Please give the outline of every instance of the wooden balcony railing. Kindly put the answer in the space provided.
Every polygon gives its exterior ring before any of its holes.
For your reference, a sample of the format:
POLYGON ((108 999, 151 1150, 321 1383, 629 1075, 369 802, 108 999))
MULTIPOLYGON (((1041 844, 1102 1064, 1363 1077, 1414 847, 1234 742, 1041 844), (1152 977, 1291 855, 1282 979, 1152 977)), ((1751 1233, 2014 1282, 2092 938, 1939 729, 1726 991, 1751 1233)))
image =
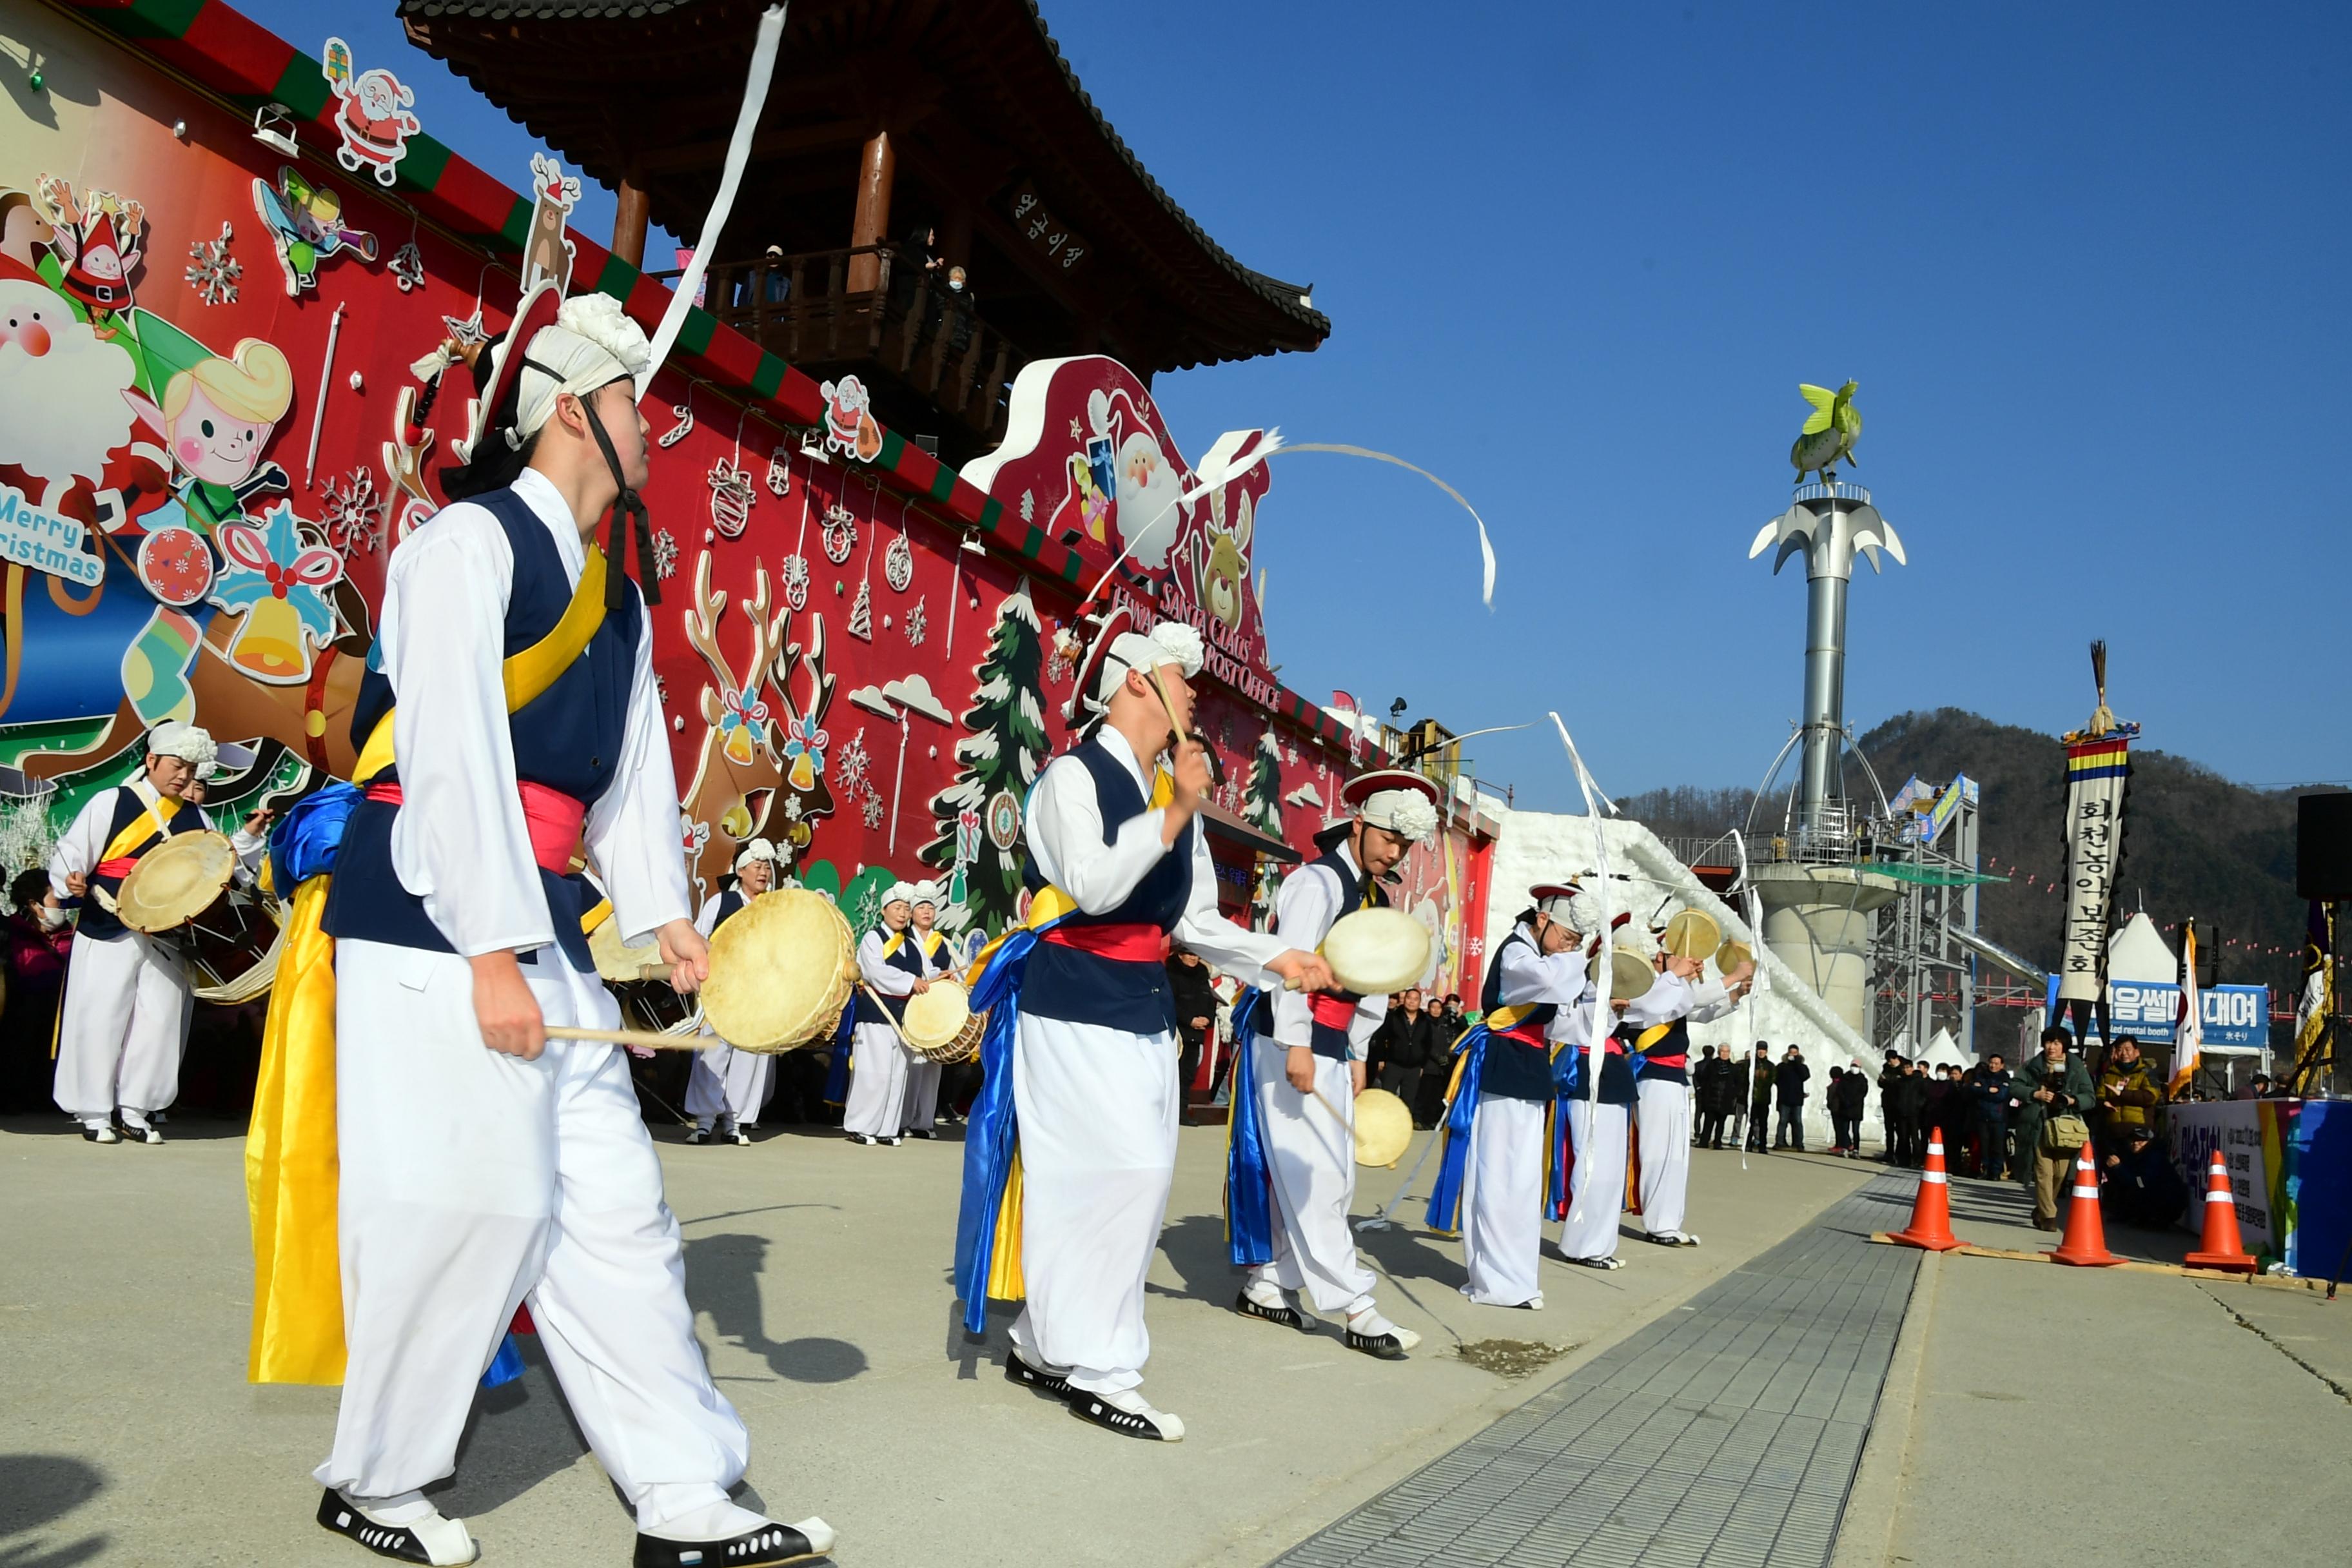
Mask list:
MULTIPOLYGON (((968 295, 948 289, 941 270, 914 271, 904 265, 895 245, 877 245, 712 264, 708 270, 704 300, 710 313, 799 368, 813 373, 836 367, 878 367, 986 439, 1003 435, 1011 380, 1029 357, 974 311, 968 295), (857 272, 875 276, 875 288, 851 288, 857 272)), ((656 275, 674 283, 675 272, 656 275)))

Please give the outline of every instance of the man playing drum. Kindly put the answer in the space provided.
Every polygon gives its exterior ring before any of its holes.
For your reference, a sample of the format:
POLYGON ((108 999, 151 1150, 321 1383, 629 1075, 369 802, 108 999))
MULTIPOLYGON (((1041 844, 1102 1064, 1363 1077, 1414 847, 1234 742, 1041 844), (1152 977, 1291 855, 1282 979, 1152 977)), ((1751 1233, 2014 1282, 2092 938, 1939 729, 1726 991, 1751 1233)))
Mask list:
MULTIPOLYGON (((1348 1215, 1356 1177, 1352 1126, 1332 1113, 1364 1090, 1368 1041, 1387 1013, 1387 998, 1339 990, 1317 994, 1276 990, 1254 1012, 1259 1040, 1250 1054, 1275 1199, 1271 1214, 1272 1258, 1251 1270, 1235 1306, 1240 1314, 1297 1328, 1303 1312, 1345 1314, 1347 1346, 1381 1359, 1400 1359, 1420 1342, 1418 1332, 1389 1323, 1372 1302, 1373 1274, 1358 1258, 1348 1215), (1304 1297, 1295 1309, 1285 1292, 1304 1297)), ((1354 814, 1316 835, 1321 857, 1286 877, 1276 900, 1276 931, 1303 950, 1317 951, 1341 915, 1388 902, 1380 884, 1413 844, 1425 841, 1437 828, 1437 785, 1419 773, 1383 769, 1359 776, 1341 788, 1340 804, 1354 814)))
MULTIPOLYGON (((923 965, 922 975, 927 982, 951 973, 950 948, 946 937, 934 930, 940 896, 937 885, 928 880, 913 884, 908 935, 923 965)), ((933 1139, 943 1064, 920 1057, 908 1064, 901 1121, 903 1136, 929 1140, 933 1139)))
MULTIPOLYGON (((1630 1037, 1642 1063, 1637 1072, 1635 1121, 1641 1217, 1648 1240, 1665 1246, 1696 1246, 1700 1238, 1684 1230, 1692 1107, 1688 1070, 1688 1023, 1710 1021, 1727 1015, 1737 1004, 1754 969, 1751 961, 1718 982, 1703 978, 1706 953, 1681 951, 1691 946, 1670 922, 1655 981, 1643 994, 1629 1000, 1621 1018, 1620 1033, 1630 1037)), ((1709 922, 1704 948, 1712 952, 1716 933, 1709 922)))
POLYGON ((1468 1146, 1463 1158, 1462 1228, 1467 1279, 1461 1290, 1474 1302, 1540 1310, 1544 1303, 1538 1273, 1544 1201, 1547 1108, 1555 1099, 1553 1058, 1565 1043, 1578 1039, 1588 994, 1585 936, 1599 930, 1599 902, 1568 885, 1540 885, 1530 889, 1531 904, 1492 954, 1480 997, 1486 1037, 1477 1081, 1470 1081, 1465 1065, 1447 1126, 1458 1126, 1461 1097, 1473 1097, 1468 1146))
POLYGON ((866 1146, 899 1144, 910 1055, 900 1039, 897 1021, 902 1016, 903 998, 928 990, 929 981, 922 953, 911 931, 915 886, 899 880, 884 892, 879 924, 862 938, 856 956, 863 983, 854 1001, 855 1019, 853 1073, 842 1123, 852 1142, 866 1146))
MULTIPOLYGON (((1175 1021, 1161 958, 1170 936, 1264 988, 1295 979, 1311 990, 1329 987, 1332 974, 1320 957, 1235 925, 1218 913, 1215 871, 1198 816, 1212 787, 1207 749, 1185 736, 1193 700, 1187 680, 1203 662, 1200 634, 1176 623, 1110 636, 1117 614, 1103 627, 1078 689, 1103 722, 1079 746, 1051 763, 1030 793, 1024 813, 1033 926, 1044 931, 1027 959, 1011 1064, 1023 1187, 1019 1237, 1027 1305, 1013 1326, 1008 1378, 1061 1397, 1080 1417, 1130 1437, 1174 1442, 1185 1434, 1181 1419, 1155 1408, 1139 1392, 1150 1342, 1144 1320, 1145 1283, 1172 1182, 1178 1124, 1175 1021), (1040 909, 1062 911, 1043 925, 1040 909)), ((975 1191, 967 1157, 966 1215, 995 1196, 975 1191)), ((970 1138, 984 1140, 988 1130, 977 1114, 970 1138)))
POLYGON ((527 294, 493 353, 465 468, 446 476, 451 503, 399 545, 387 568, 377 643, 353 717, 366 798, 351 812, 326 903, 335 955, 341 1261, 349 1360, 318 1522, 380 1554, 424 1563, 466 1563, 479 1554, 462 1521, 444 1517, 422 1489, 451 1473, 478 1380, 522 1302, 580 1430, 635 1520, 635 1568, 795 1563, 833 1544, 822 1520, 782 1526, 730 1500, 749 1453, 745 1426, 709 1376, 683 1288, 683 1247, 622 1050, 603 1042, 547 1039, 549 1025, 614 1028, 618 1006, 595 973, 580 921, 596 896, 569 868, 582 846, 609 892, 624 942, 656 941, 682 992, 709 978, 707 943, 690 918, 672 762, 652 670, 646 594, 593 542, 596 519, 612 508, 611 551, 621 557, 635 514, 641 573, 650 564, 637 489, 648 478, 648 444, 631 382, 650 360, 645 334, 603 295, 562 300, 546 285, 527 294))
MULTIPOLYGON (((150 1119, 174 1102, 192 1003, 190 984, 177 944, 170 936, 131 930, 116 915, 115 898, 140 859, 172 836, 211 829, 203 810, 185 803, 189 788, 214 763, 217 748, 205 730, 169 721, 148 732, 142 773, 128 784, 93 795, 56 845, 49 868, 51 907, 79 909, 58 1025, 54 1097, 59 1108, 80 1121, 87 1141, 117 1143, 116 1116, 133 1141, 160 1145, 164 1139, 150 1119)), ((231 840, 241 864, 252 862, 262 847, 267 811, 255 813, 231 840)))
MULTIPOLYGON (((740 1050, 722 1039, 698 1051, 691 1070, 685 1108, 698 1124, 686 1141, 696 1145, 718 1142, 749 1145, 748 1129, 756 1124, 767 1094, 774 1058, 770 1053, 740 1050)), ((744 846, 732 865, 733 884, 705 901, 695 925, 707 940, 731 917, 772 887, 779 862, 778 852, 768 839, 756 837, 744 846)))
MULTIPOLYGON (((1616 1255, 1626 1179, 1628 1130, 1637 1094, 1624 1036, 1609 1025, 1593 1021, 1588 1006, 1574 1009, 1559 1073, 1568 1117, 1573 1163, 1559 1245, 1568 1261, 1611 1271, 1623 1266, 1616 1255), (1591 1078, 1588 1050, 1594 1026, 1605 1031, 1597 1055, 1600 1065, 1596 1095, 1591 1078)), ((1620 968, 1641 969, 1635 948, 1637 927, 1622 912, 1612 921, 1614 956, 1624 960, 1620 968)), ((1622 1011, 1631 1005, 1626 996, 1612 994, 1612 1011, 1622 1011)), ((1597 956, 1598 920, 1588 927, 1592 945, 1588 955, 1597 956)), ((1612 974, 1612 993, 1621 988, 1612 974)))

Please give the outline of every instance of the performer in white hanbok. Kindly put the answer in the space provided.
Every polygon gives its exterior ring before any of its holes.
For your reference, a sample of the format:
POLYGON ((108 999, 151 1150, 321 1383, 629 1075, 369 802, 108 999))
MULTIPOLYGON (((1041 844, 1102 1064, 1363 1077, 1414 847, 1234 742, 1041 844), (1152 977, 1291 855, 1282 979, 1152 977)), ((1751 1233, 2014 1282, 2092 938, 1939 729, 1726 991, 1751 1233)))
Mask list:
POLYGON ((1638 1202, 1646 1239, 1665 1246, 1696 1246, 1700 1238, 1684 1229, 1692 1112, 1688 1068, 1688 1024, 1707 1022, 1727 1014, 1737 1004, 1754 970, 1750 961, 1722 980, 1705 980, 1706 955, 1661 954, 1659 975, 1646 993, 1629 1002, 1622 1016, 1621 1032, 1632 1036, 1633 1051, 1642 1062, 1636 1072, 1637 1102, 1635 1115, 1638 1202))
POLYGON ((853 1071, 842 1123, 852 1142, 866 1146, 899 1144, 910 1054, 899 1037, 897 1024, 906 997, 929 989, 922 954, 910 931, 914 886, 899 880, 884 893, 879 924, 862 938, 856 955, 863 984, 854 1000, 853 1071))
MULTIPOLYGON (((940 895, 938 885, 928 880, 913 884, 908 936, 921 963, 924 980, 935 980, 952 972, 950 943, 934 929, 940 895)), ((907 1067, 901 1124, 903 1136, 925 1140, 933 1140, 943 1064, 915 1057, 907 1067)))
MULTIPOLYGON (((1374 1275, 1359 1258, 1348 1216, 1356 1181, 1353 1099, 1364 1089, 1369 1041, 1387 1013, 1387 998, 1338 990, 1314 995, 1284 990, 1271 993, 1255 1009, 1251 1066, 1272 1194, 1270 1259, 1251 1268, 1235 1307, 1244 1315, 1298 1329, 1312 1315, 1342 1314, 1348 1347, 1383 1359, 1401 1359, 1420 1342, 1419 1333, 1386 1321, 1373 1301, 1374 1275)), ((1341 804, 1354 813, 1316 836, 1321 857, 1286 876, 1276 897, 1275 931, 1304 951, 1317 951, 1337 920, 1356 910, 1386 905, 1381 883, 1412 846, 1437 830, 1436 784, 1417 773, 1384 769, 1351 779, 1340 791, 1341 804)))
MULTIPOLYGON (((334 938, 341 1288, 349 1360, 318 1522, 379 1554, 415 1563, 464 1563, 478 1554, 462 1522, 444 1517, 422 1489, 451 1473, 478 1381, 523 1302, 574 1421, 635 1521, 635 1568, 796 1563, 833 1542, 821 1520, 782 1526, 729 1500, 747 1463, 744 1424, 710 1379, 683 1288, 683 1248, 622 1051, 604 1042, 547 1040, 548 1025, 615 1027, 618 1008, 594 971, 580 921, 596 896, 569 867, 581 847, 608 889, 624 940, 655 938, 682 992, 708 978, 708 947, 689 916, 671 756, 652 671, 646 598, 625 574, 625 521, 634 516, 640 571, 653 585, 642 502, 649 449, 631 380, 648 362, 645 334, 603 295, 562 301, 545 285, 526 296, 494 356, 465 468, 446 477, 454 501, 401 543, 388 564, 376 647, 353 716, 364 794, 342 829, 323 922, 334 938), (591 537, 606 507, 613 515, 610 561, 591 537)), ((549 1560, 517 1543, 515 1563, 549 1560)))
MULTIPOLYGON (((747 1146, 768 1092, 773 1058, 770 1053, 740 1050, 723 1040, 706 1024, 703 1032, 718 1042, 696 1053, 684 1107, 698 1125, 686 1140, 690 1145, 722 1142, 747 1146)), ((729 919, 772 888, 780 860, 769 839, 755 838, 745 844, 732 865, 733 883, 705 901, 695 923, 707 941, 729 919)))
MULTIPOLYGON (((116 917, 114 898, 142 856, 173 835, 211 829, 206 815, 185 796, 214 763, 217 748, 206 731, 171 721, 149 731, 142 773, 129 783, 92 795, 54 847, 49 867, 51 906, 79 910, 58 1021, 54 1096, 58 1107, 81 1122, 85 1140, 117 1144, 116 1120, 133 1141, 160 1145, 164 1140, 152 1120, 175 1100, 193 997, 179 942, 171 935, 134 931, 116 917)), ((268 814, 263 810, 249 818, 231 838, 243 866, 258 859, 268 814)))
POLYGON ((1148 637, 1129 631, 1097 644, 1079 689, 1105 720, 1088 739, 1045 768, 1025 803, 1032 933, 1010 1062, 1019 1169, 1018 1205, 1008 1202, 1008 1165, 988 1163, 1004 1107, 976 1108, 969 1133, 962 1230, 980 1237, 1001 1216, 1011 1235, 959 1247, 959 1280, 970 1310, 995 1252, 1017 1238, 1026 1306, 1013 1327, 1008 1378, 1063 1398, 1079 1416, 1127 1436, 1180 1441, 1184 1423, 1149 1404, 1139 1390, 1150 1343, 1144 1320, 1145 1280, 1163 1220, 1178 1144, 1177 1037, 1162 952, 1171 935, 1214 963, 1267 988, 1294 977, 1311 990, 1329 987, 1331 972, 1320 958, 1235 925, 1218 913, 1216 879, 1199 815, 1212 787, 1206 748, 1173 731, 1189 721, 1202 643, 1191 627, 1163 623, 1148 637))
MULTIPOLYGON (((1448 1142, 1440 1191, 1458 1192, 1467 1280, 1461 1289, 1474 1302, 1534 1310, 1544 1307, 1538 1270, 1548 1153, 1548 1113, 1556 1100, 1554 1057, 1564 1042, 1576 1038, 1588 997, 1585 933, 1598 929, 1597 903, 1570 886, 1546 884, 1530 889, 1531 905, 1491 953, 1481 997, 1483 1022, 1465 1037, 1447 1121, 1448 1142)), ((1433 1225, 1442 1221, 1433 1198, 1433 1225)))
MULTIPOLYGON (((1573 1054, 1574 1067, 1563 1075, 1573 1163, 1559 1244, 1567 1261, 1601 1269, 1621 1268, 1623 1260, 1616 1256, 1625 1194, 1629 1125, 1637 1093, 1623 1034, 1612 1026, 1601 1045, 1597 1100, 1589 1089, 1591 1006, 1579 1007, 1563 1054, 1573 1054)), ((1622 952, 1634 944, 1636 929, 1622 912, 1612 921, 1613 941, 1622 952)), ((1629 998, 1612 997, 1612 1011, 1622 1011, 1631 1005, 1629 998)), ((1594 927, 1593 947, 1597 951, 1598 926, 1594 927)))

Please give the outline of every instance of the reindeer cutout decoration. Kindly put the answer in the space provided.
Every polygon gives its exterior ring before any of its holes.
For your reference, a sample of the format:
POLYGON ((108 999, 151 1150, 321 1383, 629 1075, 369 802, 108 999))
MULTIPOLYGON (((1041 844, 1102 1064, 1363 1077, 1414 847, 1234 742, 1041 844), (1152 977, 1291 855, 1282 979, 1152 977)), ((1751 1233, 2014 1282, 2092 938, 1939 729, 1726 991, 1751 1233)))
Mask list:
POLYGON ((1211 492, 1211 520, 1192 541, 1197 601, 1207 614, 1234 632, 1241 630, 1248 573, 1248 552, 1254 530, 1254 501, 1245 489, 1240 496, 1235 526, 1229 531, 1224 526, 1224 490, 1211 492))
POLYGON ((714 678, 702 687, 698 707, 708 727, 682 809, 687 820, 714 828, 701 847, 694 875, 707 883, 730 868, 741 843, 763 836, 798 850, 808 844, 813 820, 831 814, 835 806, 823 771, 827 737, 821 725, 833 696, 835 678, 825 671, 824 617, 814 616, 807 644, 783 641, 789 609, 773 614, 770 578, 763 566, 756 569, 754 597, 738 604, 750 624, 749 657, 738 668, 719 647, 719 631, 728 595, 709 588, 711 554, 706 549, 698 559, 692 607, 683 616, 688 639, 714 678))

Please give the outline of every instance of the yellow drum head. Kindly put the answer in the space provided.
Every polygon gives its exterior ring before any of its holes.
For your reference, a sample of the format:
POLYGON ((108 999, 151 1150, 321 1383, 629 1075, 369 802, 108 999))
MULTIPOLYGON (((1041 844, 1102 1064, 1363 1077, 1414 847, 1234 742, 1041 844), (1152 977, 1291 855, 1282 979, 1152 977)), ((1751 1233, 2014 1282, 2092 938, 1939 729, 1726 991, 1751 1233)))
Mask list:
POLYGON ((1413 1130, 1410 1110, 1397 1095, 1379 1089, 1368 1089, 1355 1099, 1353 1113, 1357 1164, 1364 1166, 1393 1166, 1409 1147, 1413 1130))
POLYGON ((219 899, 234 877, 238 857, 228 837, 214 830, 175 835, 142 856, 116 894, 117 914, 124 925, 145 933, 172 930, 194 919, 219 899))
POLYGON ((1622 948, 1612 951, 1611 995, 1615 1000, 1632 1000, 1646 994, 1657 980, 1657 974, 1648 961, 1633 952, 1622 948))
POLYGON ((1725 975, 1733 974, 1742 964, 1753 963, 1752 951, 1745 944, 1735 940, 1726 940, 1717 949, 1714 956, 1718 973, 1725 975))
POLYGON ((1724 940, 1720 928, 1711 917, 1697 910, 1685 909, 1677 912, 1669 920, 1660 942, 1662 950, 1670 956, 1685 959, 1703 959, 1713 954, 1724 940))
POLYGON ((1386 907, 1363 910, 1344 916, 1334 924, 1318 948, 1343 988, 1364 996, 1386 995, 1418 984, 1429 967, 1432 946, 1428 931, 1403 910, 1386 907))
POLYGON ((700 991, 705 1018, 719 1037, 741 1049, 782 1052, 830 1034, 857 979, 854 941, 847 922, 827 899, 805 889, 773 890, 752 900, 718 930, 710 943, 711 974, 700 991))
POLYGON ((954 1045, 971 1018, 969 996, 963 986, 953 979, 933 979, 925 992, 908 997, 900 1022, 901 1032, 909 1045, 927 1054, 954 1045))

